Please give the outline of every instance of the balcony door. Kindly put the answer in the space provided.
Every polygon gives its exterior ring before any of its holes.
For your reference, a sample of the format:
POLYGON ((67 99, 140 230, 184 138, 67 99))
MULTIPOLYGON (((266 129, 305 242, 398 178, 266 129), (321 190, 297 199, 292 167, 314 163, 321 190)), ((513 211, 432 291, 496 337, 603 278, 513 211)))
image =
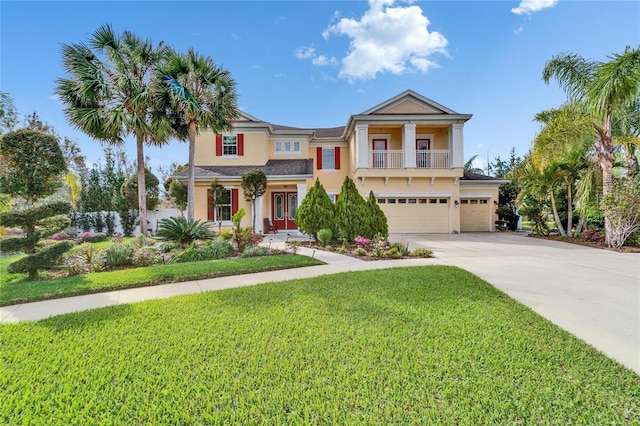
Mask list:
POLYGON ((431 148, 431 139, 416 139, 416 163, 418 168, 431 168, 431 160, 429 151, 431 148))
POLYGON ((278 230, 293 230, 297 229, 295 222, 295 217, 298 205, 297 192, 272 192, 272 221, 278 230))
POLYGON ((387 146, 387 139, 372 139, 373 157, 373 168, 386 168, 387 146))

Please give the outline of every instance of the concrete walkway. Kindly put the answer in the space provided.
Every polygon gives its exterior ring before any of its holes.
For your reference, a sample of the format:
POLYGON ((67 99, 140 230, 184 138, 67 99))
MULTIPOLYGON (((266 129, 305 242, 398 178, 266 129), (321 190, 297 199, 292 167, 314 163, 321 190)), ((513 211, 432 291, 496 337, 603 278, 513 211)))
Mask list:
MULTIPOLYGON (((300 249, 301 254, 312 256, 324 261, 326 265, 202 280, 131 289, 2 307, 0 309, 0 323, 38 320, 61 314, 108 306, 237 287, 351 271, 378 269, 401 266, 417 266, 437 264, 449 264, 468 270, 489 282, 497 288, 629 368, 640 374, 640 254, 619 253, 564 243, 526 237, 522 235, 501 233, 467 233, 463 234, 392 235, 389 240, 409 242, 410 248, 425 247, 434 251, 436 258, 374 261, 365 261, 331 252, 300 249)), ((284 249, 287 235, 267 236, 263 244, 284 249)))
POLYGON ((527 237, 523 235, 504 233, 465 233, 456 235, 392 235, 390 240, 408 242, 411 248, 424 247, 433 250, 436 257, 445 263, 463 268, 477 275, 557 325, 575 335, 622 364, 640 374, 640 254, 615 252, 556 241, 527 237))

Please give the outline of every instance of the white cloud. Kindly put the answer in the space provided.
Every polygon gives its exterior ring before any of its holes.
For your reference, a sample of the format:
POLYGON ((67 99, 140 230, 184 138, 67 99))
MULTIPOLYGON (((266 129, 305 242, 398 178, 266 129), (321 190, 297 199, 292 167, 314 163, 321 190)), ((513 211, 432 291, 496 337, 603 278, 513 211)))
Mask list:
POLYGON ((400 74, 417 71, 425 73, 431 68, 437 67, 436 63, 429 59, 432 54, 437 53, 447 54, 445 49, 449 41, 440 33, 428 30, 429 21, 420 7, 411 5, 405 7, 395 6, 397 0, 369 0, 369 9, 359 20, 347 18, 343 18, 323 31, 323 36, 326 40, 333 35, 345 35, 351 39, 348 55, 343 58, 339 76, 351 80, 359 79, 363 80, 375 78, 378 73, 400 74))
POLYGON ((511 12, 518 15, 526 14, 529 15, 531 14, 547 8, 553 7, 557 4, 559 0, 521 0, 519 7, 511 9, 511 12))
POLYGON ((475 146, 479 149, 480 149, 484 148, 484 144, 480 143, 479 143, 475 146))
POLYGON ((519 26, 515 31, 514 29, 514 34, 518 35, 521 34, 524 29, 524 27, 523 26, 519 26))
POLYGON ((310 46, 301 46, 295 50, 294 54, 296 58, 303 60, 310 59, 313 65, 318 66, 337 66, 337 59, 334 57, 328 57, 324 55, 320 55, 315 52, 315 48, 310 46))

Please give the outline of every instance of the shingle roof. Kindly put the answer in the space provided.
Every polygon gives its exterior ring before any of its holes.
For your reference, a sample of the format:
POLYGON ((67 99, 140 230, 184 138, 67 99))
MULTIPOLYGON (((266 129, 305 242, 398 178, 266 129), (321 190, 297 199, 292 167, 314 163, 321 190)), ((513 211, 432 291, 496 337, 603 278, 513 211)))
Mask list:
MULTIPOLYGON (((249 171, 257 168, 262 170, 267 177, 274 176, 304 176, 313 177, 313 159, 290 159, 288 160, 270 160, 264 165, 232 166, 196 166, 195 171, 195 178, 202 178, 227 177, 240 177, 249 171)), ((188 174, 188 169, 184 169, 173 176, 180 178, 187 178, 188 174)))
POLYGON ((315 129, 315 136, 318 138, 323 138, 338 137, 342 136, 344 132, 345 126, 339 126, 341 127, 325 128, 315 129))
POLYGON ((474 173, 466 172, 465 170, 462 180, 470 180, 479 181, 477 180, 489 181, 504 180, 502 179, 490 176, 474 173))

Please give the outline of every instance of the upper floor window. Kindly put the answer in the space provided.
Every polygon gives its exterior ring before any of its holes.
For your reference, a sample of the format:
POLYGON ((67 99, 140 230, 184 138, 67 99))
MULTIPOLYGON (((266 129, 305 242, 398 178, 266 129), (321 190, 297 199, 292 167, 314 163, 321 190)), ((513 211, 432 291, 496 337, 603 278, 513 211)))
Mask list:
POLYGON ((316 150, 316 161, 318 170, 340 170, 340 147, 336 147, 328 148, 318 147, 316 150))
POLYGON ((216 153, 216 156, 244 156, 244 134, 230 135, 221 135, 217 134, 216 137, 216 145, 215 149, 216 153))
POLYGON ((300 141, 275 141, 275 153, 300 153, 300 141))
POLYGON ((223 155, 237 155, 237 137, 235 136, 223 136, 222 145, 223 151, 223 155))

